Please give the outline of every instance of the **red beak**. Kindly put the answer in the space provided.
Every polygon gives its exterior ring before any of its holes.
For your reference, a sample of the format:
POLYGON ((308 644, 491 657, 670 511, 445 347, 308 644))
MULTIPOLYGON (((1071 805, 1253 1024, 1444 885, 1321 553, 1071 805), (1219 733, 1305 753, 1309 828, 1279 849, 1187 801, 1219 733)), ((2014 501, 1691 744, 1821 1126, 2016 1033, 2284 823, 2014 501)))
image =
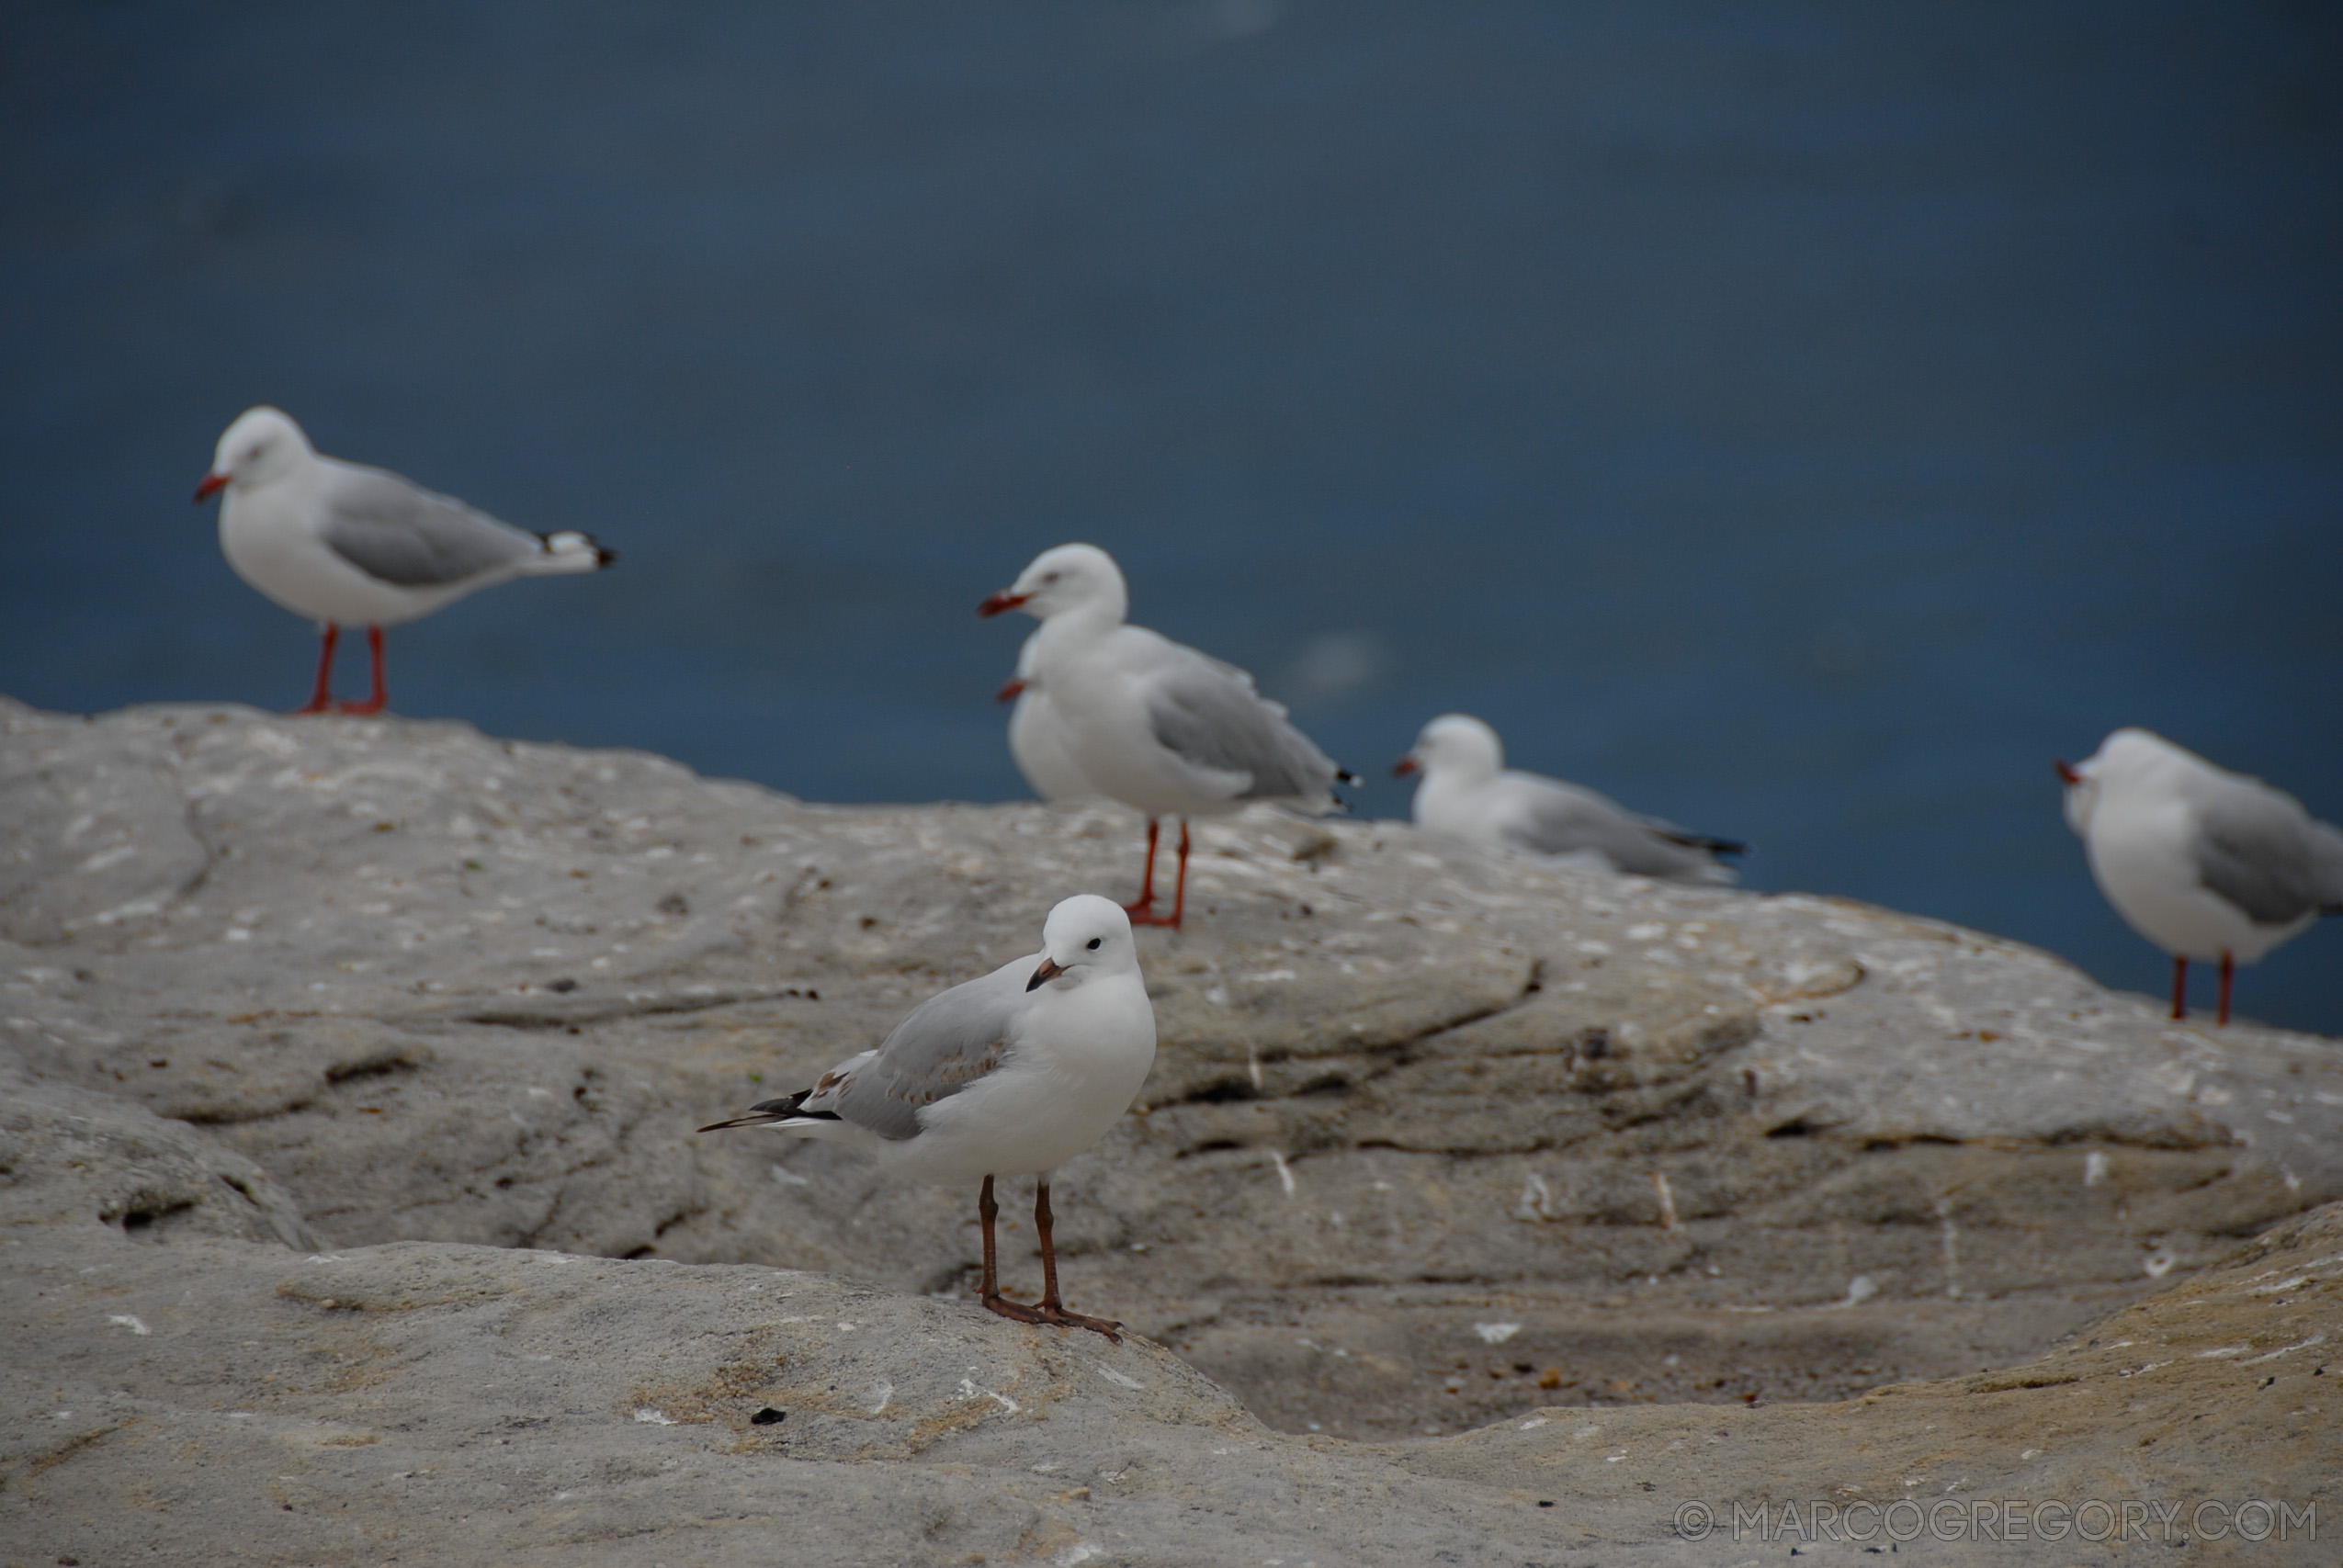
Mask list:
POLYGON ((979 616, 989 617, 1016 608, 1026 603, 1030 595, 1022 595, 1004 591, 988 597, 978 608, 979 616))
POLYGON ((2073 767, 2061 759, 2053 762, 2057 774, 2065 785, 2072 786, 2082 782, 2083 776, 2073 767))
POLYGON ((199 482, 194 493, 194 500, 198 504, 207 500, 229 483, 228 477, 214 473, 207 473, 199 482))
POLYGON ((1419 764, 1413 754, 1402 756, 1393 766, 1392 771, 1394 776, 1408 776, 1419 772, 1419 764))
POLYGON ((1026 682, 1019 678, 1013 677, 1002 684, 996 694, 996 701, 1002 703, 1009 703, 1020 696, 1026 688, 1026 682))

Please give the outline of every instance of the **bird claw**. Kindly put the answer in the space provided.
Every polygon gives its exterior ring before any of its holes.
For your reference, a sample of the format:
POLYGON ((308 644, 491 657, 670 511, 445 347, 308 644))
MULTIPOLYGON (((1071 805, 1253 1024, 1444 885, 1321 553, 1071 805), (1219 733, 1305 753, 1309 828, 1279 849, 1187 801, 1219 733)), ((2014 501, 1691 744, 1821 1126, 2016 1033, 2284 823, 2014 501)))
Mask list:
POLYGON ((983 1306, 995 1314, 1021 1323, 1039 1325, 1049 1321, 1039 1309, 995 1294, 979 1297, 983 1306))
POLYGON ((1155 913, 1153 903, 1150 901, 1123 906, 1124 911, 1133 926, 1149 926, 1177 928, 1182 924, 1178 915, 1162 915, 1155 913))
POLYGON ((1043 1303, 1037 1310, 1039 1321, 1059 1326, 1083 1328, 1101 1334, 1112 1342, 1120 1343, 1121 1323, 1073 1313, 1052 1303, 1043 1303))

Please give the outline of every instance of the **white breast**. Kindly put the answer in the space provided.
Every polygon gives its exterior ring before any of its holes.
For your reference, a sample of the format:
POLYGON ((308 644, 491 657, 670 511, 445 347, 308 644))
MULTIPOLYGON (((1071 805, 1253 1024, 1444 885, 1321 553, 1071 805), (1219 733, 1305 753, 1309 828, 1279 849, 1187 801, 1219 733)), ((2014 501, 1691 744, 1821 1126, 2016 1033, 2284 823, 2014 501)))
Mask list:
POLYGON ((2282 926, 2257 926, 2242 910, 2203 886, 2193 856, 2197 829, 2190 808, 2176 793, 2107 790, 2092 812, 2087 847, 2093 875, 2111 905, 2138 933, 2168 953, 2195 961, 2216 962, 2225 951, 2240 963, 2253 963, 2304 928, 2315 916, 2282 926))
POLYGON ((922 1111, 922 1133, 882 1151, 891 1166, 914 1179, 952 1182, 1048 1171, 1092 1146, 1115 1124, 1142 1089, 1154 1057, 1154 1020, 1142 980, 1132 975, 1095 979, 1058 994, 1051 1007, 1036 1010, 1030 1025, 1021 1030, 1003 1066, 984 1079, 922 1111))
POLYGON ((440 606, 454 595, 445 590, 411 590, 374 580, 333 551, 314 531, 320 505, 315 491, 315 464, 256 487, 231 486, 221 500, 219 525, 222 551, 238 577, 281 606, 306 618, 348 626, 404 624, 440 606))
POLYGON ((1096 797, 1097 794, 1072 758, 1061 717, 1045 689, 1030 685, 1018 698, 1010 721, 1009 737, 1011 750, 1020 772, 1037 796, 1046 801, 1068 801, 1096 797))

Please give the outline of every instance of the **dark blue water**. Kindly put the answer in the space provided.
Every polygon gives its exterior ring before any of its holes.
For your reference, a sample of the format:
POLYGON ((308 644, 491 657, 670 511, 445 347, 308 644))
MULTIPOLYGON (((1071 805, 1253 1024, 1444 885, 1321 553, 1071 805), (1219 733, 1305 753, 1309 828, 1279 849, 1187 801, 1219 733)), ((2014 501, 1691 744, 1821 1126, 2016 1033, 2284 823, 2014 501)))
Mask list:
MULTIPOLYGON (((60 709, 191 698, 290 706, 307 691, 310 632, 233 580, 188 492, 229 419, 261 400, 293 411, 325 451, 392 467, 531 527, 586 527, 625 554, 604 578, 514 585, 391 636, 393 705, 508 734, 644 747, 816 798, 990 800, 1021 794, 990 697, 1024 630, 971 613, 1040 547, 1088 537, 1126 563, 1139 619, 1251 667, 1335 753, 1375 775, 1364 811, 1405 811, 1383 767, 1436 711, 1477 711, 1507 733, 1515 759, 1755 846, 1753 886, 1846 893, 2042 942, 2119 986, 2157 990, 2165 964, 2105 909, 2059 817, 2050 762, 2138 722, 2343 814, 2343 18, 2335 6, 1217 4, 1010 6, 28 6, 0 11, 0 278, 6 408, 0 421, 0 688, 60 709)), ((2248 972, 2245 1011, 2343 1033, 2343 920, 2248 972)))

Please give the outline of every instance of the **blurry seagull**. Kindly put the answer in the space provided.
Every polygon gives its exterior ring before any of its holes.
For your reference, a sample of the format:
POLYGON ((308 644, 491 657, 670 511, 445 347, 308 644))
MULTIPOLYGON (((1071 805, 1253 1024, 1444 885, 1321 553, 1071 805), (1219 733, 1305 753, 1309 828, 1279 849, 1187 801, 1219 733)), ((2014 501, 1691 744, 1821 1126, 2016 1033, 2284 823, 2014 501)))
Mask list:
POLYGON ((875 1154, 889 1172, 934 1183, 981 1179, 982 1303, 994 1313, 1023 1322, 1084 1327, 1117 1339, 1118 1323, 1068 1312, 1058 1298, 1048 1187, 1053 1168, 1097 1142, 1129 1107, 1149 1071, 1155 1052, 1155 1024, 1128 919, 1111 899, 1081 894, 1057 904, 1045 922, 1043 951, 934 996, 906 1016, 879 1045, 830 1069, 809 1089, 752 1107, 751 1112, 699 1130, 765 1125, 791 1134, 844 1142, 875 1154), (997 1291, 994 1178, 1036 1173, 1035 1221, 1041 1249, 1045 1291, 1034 1307, 1006 1299, 997 1291))
POLYGON ((277 604, 321 624, 322 652, 312 697, 300 714, 329 710, 331 665, 342 625, 367 625, 371 656, 371 694, 365 702, 340 704, 340 712, 378 713, 385 704, 382 628, 417 619, 476 591, 519 577, 591 572, 616 558, 585 534, 568 530, 542 536, 519 529, 387 471, 321 457, 291 417, 264 405, 244 412, 220 438, 212 466, 195 491, 198 502, 225 489, 219 519, 221 547, 235 573, 277 604))
POLYGON ((2171 1017, 2185 1019, 2187 966, 2193 960, 2220 964, 2219 1023, 2228 1022, 2235 964, 2254 963, 2305 929, 2322 913, 2343 913, 2343 830, 2313 818, 2293 796, 2246 775, 2228 772, 2145 729, 2128 727, 2110 734, 2093 756, 2078 764, 2057 762, 2067 824, 2084 840, 2093 877, 2111 905, 2139 934, 2175 957, 2171 1017))
POLYGON ((1022 646, 1015 673, 997 693, 998 701, 1016 703, 1010 718, 1009 741, 1013 760, 1035 794, 1045 801, 1072 801, 1099 796, 1070 757, 1064 725, 1046 690, 1032 672, 1036 645, 1043 634, 1037 628, 1022 646))
POLYGON ((1045 694, 1057 721, 1065 757, 1092 792, 1142 811, 1149 818, 1147 863, 1139 897, 1125 908, 1135 923, 1181 926, 1190 844, 1187 818, 1232 813, 1255 801, 1279 801, 1319 811, 1341 808, 1330 786, 1347 775, 1288 720, 1285 708, 1259 695, 1248 672, 1125 621, 1128 602, 1124 576, 1106 551, 1073 543, 1043 552, 1010 587, 979 606, 983 616, 1020 608, 1043 623, 1028 643, 1030 669, 1021 657, 1021 676, 1045 694), (1155 914, 1152 881, 1160 818, 1181 818, 1176 895, 1170 916, 1155 914))
POLYGON ((1503 768, 1502 742, 1490 726, 1468 715, 1448 714, 1431 720, 1393 771, 1401 775, 1421 772, 1411 811, 1418 826, 1492 847, 1551 856, 1597 854, 1615 871, 1686 883, 1728 884, 1737 874, 1717 857, 1747 852, 1743 843, 1688 832, 1658 818, 1635 814, 1596 792, 1534 773, 1503 768))

